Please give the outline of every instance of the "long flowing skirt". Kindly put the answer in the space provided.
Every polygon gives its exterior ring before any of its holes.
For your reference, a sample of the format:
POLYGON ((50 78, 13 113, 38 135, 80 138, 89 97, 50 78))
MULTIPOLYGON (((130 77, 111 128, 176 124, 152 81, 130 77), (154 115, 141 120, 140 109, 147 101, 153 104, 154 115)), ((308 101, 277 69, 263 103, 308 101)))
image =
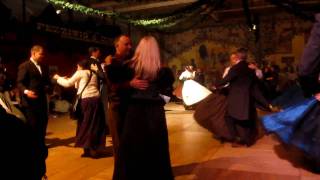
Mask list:
POLYGON ((289 107, 281 112, 265 116, 262 118, 262 122, 265 128, 268 133, 275 133, 284 143, 293 145, 300 149, 316 160, 320 162, 320 108, 319 104, 315 98, 311 98, 289 107))
POLYGON ((197 123, 211 132, 218 138, 228 140, 232 140, 233 138, 231 135, 226 123, 225 118, 226 109, 227 105, 226 97, 223 95, 214 93, 210 95, 200 102, 197 106, 194 115, 194 117, 197 123))
POLYGON ((199 102, 205 98, 213 92, 210 91, 206 88, 195 81, 193 80, 186 80, 183 85, 182 90, 182 95, 184 103, 189 106, 195 104, 199 102))
POLYGON ((85 98, 81 100, 81 104, 83 112, 82 113, 82 118, 79 119, 77 124, 76 141, 75 146, 78 147, 88 148, 95 149, 104 148, 106 143, 105 122, 105 121, 102 115, 101 117, 102 111, 102 106, 99 97, 94 97, 90 98, 85 98))
POLYGON ((119 161, 115 168, 114 180, 129 180, 133 179, 146 180, 172 180, 173 176, 171 168, 169 149, 168 135, 164 109, 163 106, 163 102, 157 102, 138 100, 140 101, 131 102, 128 108, 124 124, 123 132, 120 137, 119 156, 119 161))
POLYGON ((183 83, 179 83, 175 89, 174 88, 173 95, 175 95, 177 98, 182 99, 182 91, 183 83))

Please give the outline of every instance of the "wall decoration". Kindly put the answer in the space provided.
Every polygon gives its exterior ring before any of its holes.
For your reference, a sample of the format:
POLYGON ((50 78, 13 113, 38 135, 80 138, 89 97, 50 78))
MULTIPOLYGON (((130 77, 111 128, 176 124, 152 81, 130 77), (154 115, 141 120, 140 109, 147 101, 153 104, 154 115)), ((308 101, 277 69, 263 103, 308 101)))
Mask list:
POLYGON ((89 42, 92 42, 102 44, 112 44, 113 40, 114 39, 106 37, 94 32, 85 32, 73 29, 62 27, 41 23, 37 23, 36 28, 38 31, 50 33, 58 35, 63 38, 78 40, 89 42))
MULTIPOLYGON (((299 44, 293 44, 295 38, 301 39, 309 32, 312 25, 311 22, 300 19, 288 14, 281 14, 272 16, 265 16, 260 18, 260 37, 257 43, 253 33, 249 31, 245 22, 240 19, 232 19, 233 23, 223 22, 223 24, 205 28, 198 29, 194 29, 180 33, 168 35, 169 34, 162 35, 164 49, 170 49, 170 53, 163 51, 166 58, 170 66, 175 65, 178 67, 184 62, 183 59, 189 59, 194 58, 195 62, 197 66, 204 69, 206 80, 211 81, 219 78, 224 68, 228 65, 230 53, 241 47, 245 47, 249 49, 249 61, 257 61, 261 66, 263 62, 271 63, 280 67, 281 74, 289 74, 295 77, 292 74, 296 73, 296 64, 301 56, 302 51, 304 44, 299 40, 299 44), (216 77, 209 77, 214 75, 216 77)), ((287 75, 280 76, 286 78, 287 75)))

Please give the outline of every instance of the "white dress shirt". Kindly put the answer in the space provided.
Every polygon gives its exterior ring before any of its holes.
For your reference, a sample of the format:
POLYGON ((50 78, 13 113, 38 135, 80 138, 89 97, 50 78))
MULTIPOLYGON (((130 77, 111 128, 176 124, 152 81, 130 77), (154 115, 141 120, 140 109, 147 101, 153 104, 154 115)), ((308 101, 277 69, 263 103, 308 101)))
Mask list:
POLYGON ((36 61, 31 58, 30 57, 30 61, 33 62, 33 63, 39 71, 42 76, 42 74, 41 67, 36 61))
POLYGON ((227 73, 228 74, 231 67, 232 66, 229 66, 225 68, 223 73, 222 78, 226 77, 227 73))

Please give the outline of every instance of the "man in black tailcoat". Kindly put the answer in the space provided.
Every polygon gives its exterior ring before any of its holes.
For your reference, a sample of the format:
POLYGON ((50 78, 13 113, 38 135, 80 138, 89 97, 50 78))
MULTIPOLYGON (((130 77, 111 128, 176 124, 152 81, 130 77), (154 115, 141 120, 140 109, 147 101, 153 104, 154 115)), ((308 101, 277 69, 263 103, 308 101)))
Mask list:
POLYGON ((256 127, 255 123, 256 117, 256 111, 254 103, 253 93, 253 89, 256 77, 254 71, 248 67, 248 63, 246 61, 246 54, 245 49, 240 48, 235 54, 237 55, 237 59, 236 64, 231 67, 228 73, 221 81, 217 83, 216 87, 221 87, 228 83, 229 83, 229 89, 227 97, 227 105, 226 122, 231 134, 234 139, 233 146, 240 144, 244 144, 248 146, 252 145, 254 142, 256 134, 256 127))
POLYGON ((18 69, 17 80, 17 87, 19 88, 21 96, 21 104, 27 120, 27 124, 31 129, 31 135, 34 142, 36 146, 35 150, 38 155, 34 162, 39 167, 39 171, 37 175, 37 179, 41 179, 45 175, 46 169, 45 160, 48 154, 47 148, 45 144, 45 138, 48 120, 48 115, 47 98, 46 94, 51 84, 48 68, 41 63, 44 57, 44 48, 38 45, 34 45, 31 49, 31 54, 30 59, 24 62, 20 65, 18 69))

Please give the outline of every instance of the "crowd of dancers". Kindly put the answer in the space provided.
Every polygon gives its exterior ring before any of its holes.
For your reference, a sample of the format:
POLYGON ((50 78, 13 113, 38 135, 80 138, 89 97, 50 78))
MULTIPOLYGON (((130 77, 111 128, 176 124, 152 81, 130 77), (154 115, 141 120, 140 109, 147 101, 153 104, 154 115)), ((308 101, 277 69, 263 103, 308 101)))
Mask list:
MULTIPOLYGON (((77 70, 69 79, 56 74, 51 78, 48 69, 42 62, 45 55, 43 46, 35 45, 30 50, 30 58, 19 66, 17 76, 17 84, 21 97, 21 113, 10 104, 2 88, 0 96, 1 140, 9 148, 1 148, 1 159, 6 165, 5 173, 14 179, 19 179, 18 176, 33 180, 41 179, 46 176, 46 165, 45 161, 48 155, 48 149, 45 142, 45 138, 48 121, 48 110, 47 95, 52 88, 52 84, 56 83, 64 87, 76 87, 77 93, 81 98, 81 114, 77 121, 75 146, 83 148, 82 158, 99 158, 106 143, 106 135, 110 132, 112 139, 114 162, 113 180, 127 180, 140 179, 167 180, 174 179, 171 167, 169 149, 168 134, 164 106, 169 100, 172 95, 174 77, 169 68, 163 67, 160 57, 160 50, 156 39, 152 36, 145 36, 139 42, 133 56, 131 56, 132 45, 130 37, 126 35, 121 35, 115 39, 115 54, 107 57, 104 61, 99 60, 101 53, 99 48, 93 47, 89 48, 89 58, 77 63, 77 70), (15 144, 22 141, 21 145, 15 144), (20 173, 12 173, 18 170, 20 173)), ((267 111, 272 112, 261 120, 266 132, 277 134, 283 142, 294 145, 319 162, 320 158, 319 100, 320 46, 320 14, 316 14, 316 20, 299 66, 300 84, 305 93, 309 98, 280 111, 270 104, 262 92, 259 82, 261 74, 254 65, 247 62, 247 49, 240 48, 230 56, 230 67, 226 69, 222 79, 209 89, 203 87, 201 72, 197 72, 199 84, 191 80, 197 76, 190 65, 181 75, 179 79, 184 81, 182 95, 186 106, 197 104, 194 115, 196 121, 202 126, 208 129, 220 140, 231 142, 233 147, 253 145, 257 138, 257 108, 267 111)), ((0 78, 0 82, 1 88, 4 80, 0 78)))
POLYGON ((213 93, 208 94, 206 88, 199 85, 193 87, 193 92, 206 94, 205 98, 200 99, 188 91, 182 91, 188 94, 182 95, 188 99, 192 99, 193 103, 197 103, 194 115, 196 121, 201 125, 213 133, 215 137, 223 141, 227 141, 231 142, 233 147, 246 146, 252 146, 257 139, 258 132, 257 122, 260 121, 266 133, 273 133, 277 135, 281 141, 286 144, 291 145, 303 151, 313 165, 314 170, 319 172, 320 168, 320 137, 319 120, 320 114, 319 107, 320 93, 319 95, 320 51, 320 14, 315 14, 316 21, 313 26, 309 39, 302 56, 299 66, 299 88, 304 92, 304 97, 294 94, 289 94, 291 103, 284 103, 284 109, 280 109, 270 104, 259 86, 258 80, 260 75, 256 68, 246 62, 246 53, 243 49, 239 49, 230 55, 230 66, 226 69, 222 80, 212 87, 213 93), (256 108, 270 112, 269 114, 258 119, 256 108))
POLYGON ((47 95, 52 88, 52 84, 56 83, 64 87, 76 87, 77 95, 81 97, 81 114, 77 120, 75 146, 83 148, 82 158, 100 158, 106 144, 106 135, 110 133, 112 140, 113 154, 115 161, 113 179, 117 180, 136 179, 151 179, 168 180, 173 179, 170 160, 168 135, 164 107, 165 103, 168 102, 174 78, 169 69, 161 66, 160 51, 156 39, 152 36, 146 36, 141 39, 131 59, 132 44, 130 37, 126 35, 121 35, 115 39, 114 45, 116 50, 115 54, 106 58, 104 62, 100 61, 100 49, 95 47, 89 48, 89 58, 78 62, 76 71, 69 79, 56 74, 50 79, 48 68, 42 62, 45 56, 43 47, 35 44, 31 49, 30 58, 19 66, 17 76, 17 83, 21 96, 21 110, 25 118, 25 124, 12 110, 13 104, 8 104, 9 100, 6 96, 1 96, 1 104, 0 108, 2 128, 5 128, 1 137, 11 137, 3 141, 8 145, 20 142, 17 135, 13 135, 12 131, 18 131, 18 135, 25 139, 21 146, 12 146, 1 153, 3 162, 7 166, 5 173, 14 179, 21 179, 34 180, 46 178, 46 165, 45 161, 48 155, 48 149, 45 142, 45 138, 48 119, 47 95), (14 150, 24 151, 19 154, 14 150), (21 171, 17 174, 12 172, 21 171))

